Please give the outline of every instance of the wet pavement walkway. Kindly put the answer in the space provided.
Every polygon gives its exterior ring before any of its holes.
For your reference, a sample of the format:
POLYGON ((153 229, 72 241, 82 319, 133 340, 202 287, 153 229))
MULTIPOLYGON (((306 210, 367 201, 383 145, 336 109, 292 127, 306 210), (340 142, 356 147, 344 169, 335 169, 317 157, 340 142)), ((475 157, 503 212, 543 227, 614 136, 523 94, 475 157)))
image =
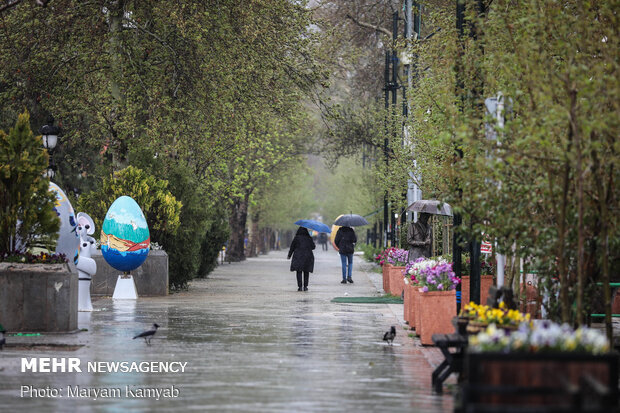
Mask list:
POLYGON ((329 412, 446 412, 452 410, 453 400, 449 390, 443 395, 432 394, 431 371, 442 360, 439 351, 432 347, 422 347, 417 339, 410 337, 402 319, 402 305, 331 303, 334 296, 381 296, 381 275, 356 255, 354 263, 353 284, 340 284, 340 261, 337 252, 316 250, 315 269, 307 292, 298 292, 294 273, 290 273, 285 251, 277 251, 239 263, 219 265, 207 279, 192 281, 189 290, 164 297, 143 297, 136 301, 105 298, 93 299, 94 313, 81 313, 80 327, 88 330, 77 333, 34 337, 8 337, 9 346, 0 354, 0 410, 72 411, 101 412, 125 410, 138 411, 329 412), (78 358, 83 372, 47 373, 21 372, 21 359, 32 357, 78 358), (141 363, 145 361, 186 363, 184 371, 166 373, 150 371, 107 372, 100 367, 118 361, 141 363), (161 326, 149 346, 142 339, 131 340, 134 335, 149 328, 153 322, 161 326), (381 337, 392 325, 397 326, 397 336, 393 346, 386 346, 381 337), (96 371, 86 371, 89 362, 101 362, 96 371), (46 389, 57 389, 57 397, 51 397, 46 389), (29 343, 47 344, 47 346, 25 347, 29 343))

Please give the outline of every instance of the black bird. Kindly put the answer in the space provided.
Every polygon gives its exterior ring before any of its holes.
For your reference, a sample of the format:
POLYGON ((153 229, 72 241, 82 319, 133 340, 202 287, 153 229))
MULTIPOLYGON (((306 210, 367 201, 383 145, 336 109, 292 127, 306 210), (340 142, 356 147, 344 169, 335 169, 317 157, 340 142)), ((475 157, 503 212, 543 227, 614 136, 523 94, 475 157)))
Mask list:
POLYGON ((391 346, 396 335, 396 330, 394 326, 391 326, 391 327, 390 331, 384 333, 383 340, 387 342, 391 346))
POLYGON ((140 338, 138 337, 142 337, 144 338, 146 343, 150 345, 150 341, 154 335, 156 333, 159 326, 158 324, 154 323, 152 328, 149 330, 143 332, 133 337, 133 339, 140 338))
POLYGON ((3 350, 3 346, 6 344, 6 340, 4 335, 6 332, 7 331, 3 329, 1 330, 0 331, 0 350, 3 350))

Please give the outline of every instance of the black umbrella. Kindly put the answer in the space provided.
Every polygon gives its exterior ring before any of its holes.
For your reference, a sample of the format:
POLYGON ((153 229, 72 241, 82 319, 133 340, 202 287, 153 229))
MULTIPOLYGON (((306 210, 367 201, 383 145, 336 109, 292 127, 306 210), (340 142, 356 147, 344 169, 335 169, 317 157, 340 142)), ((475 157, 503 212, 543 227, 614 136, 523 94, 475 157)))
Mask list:
POLYGON ((412 203, 407 209, 407 210, 439 215, 451 216, 453 215, 449 204, 436 200, 419 200, 412 203))
POLYGON ((335 225, 342 226, 350 226, 348 227, 368 225, 369 223, 365 218, 359 215, 355 214, 346 214, 339 217, 334 223, 335 225))

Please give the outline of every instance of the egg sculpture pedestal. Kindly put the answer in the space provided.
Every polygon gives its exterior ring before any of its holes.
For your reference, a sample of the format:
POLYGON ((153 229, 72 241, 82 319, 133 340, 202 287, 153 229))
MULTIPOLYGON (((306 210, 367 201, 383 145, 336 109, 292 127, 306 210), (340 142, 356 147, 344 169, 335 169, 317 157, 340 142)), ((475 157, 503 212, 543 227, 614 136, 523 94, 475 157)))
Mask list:
POLYGON ((113 295, 113 299, 137 299, 138 296, 134 280, 130 272, 140 266, 147 259, 150 243, 150 235, 147 223, 143 213, 139 206, 131 197, 122 196, 115 200, 108 210, 102 225, 101 238, 101 249, 103 257, 111 267, 123 272, 118 278, 113 295))

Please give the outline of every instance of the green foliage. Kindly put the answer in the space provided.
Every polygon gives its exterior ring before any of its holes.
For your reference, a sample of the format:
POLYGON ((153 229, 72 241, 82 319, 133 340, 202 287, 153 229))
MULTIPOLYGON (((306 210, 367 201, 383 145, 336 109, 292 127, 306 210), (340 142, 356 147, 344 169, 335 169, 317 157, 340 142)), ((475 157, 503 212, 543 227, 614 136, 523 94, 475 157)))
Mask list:
POLYGON ((362 250, 364 254, 364 259, 369 262, 376 262, 376 258, 378 254, 382 251, 382 247, 374 247, 373 245, 369 244, 363 244, 358 243, 355 248, 362 250))
MULTIPOLYGON (((372 169, 365 169, 356 159, 342 159, 336 167, 326 168, 319 164, 314 168, 318 171, 315 186, 315 190, 321 214, 326 222, 333 222, 340 214, 353 213, 365 215, 376 210, 383 200, 383 194, 377 190, 377 183, 372 169)), ((360 239, 361 232, 358 230, 358 239, 360 239)))
POLYGON ((179 289, 187 287, 187 282, 196 277, 204 277, 214 268, 220 250, 228 236, 225 218, 225 210, 222 204, 205 191, 204 187, 185 165, 180 164, 172 167, 166 174, 175 197, 184 203, 180 218, 181 225, 175 233, 164 233, 161 238, 161 243, 169 256, 169 278, 170 288, 179 289))
POLYGON ((61 122, 65 133, 60 146, 62 186, 86 191, 95 189, 98 178, 135 163, 128 155, 137 149, 150 151, 157 156, 165 170, 181 160, 205 189, 200 193, 221 198, 231 210, 239 231, 245 230, 245 213, 254 191, 269 184, 270 177, 280 164, 307 151, 311 139, 300 132, 306 120, 302 98, 317 94, 317 88, 325 83, 326 75, 317 58, 319 31, 314 29, 311 11, 304 2, 277 0, 243 3, 231 0, 212 2, 189 0, 173 5, 155 0, 111 2, 87 2, 72 0, 54 0, 54 7, 39 8, 25 2, 4 12, 1 25, 4 34, 0 42, 0 124, 11 118, 16 107, 28 107, 34 115, 35 123, 41 124, 49 111, 61 122))
POLYGON ((29 120, 29 114, 25 112, 19 116, 14 128, 10 130, 8 135, 0 129, 0 257, 15 250, 17 238, 26 248, 32 242, 35 237, 47 235, 54 239, 59 228, 60 222, 53 209, 56 195, 49 191, 49 180, 42 176, 48 165, 48 153, 43 149, 41 138, 34 135, 30 129, 29 120))
POLYGON ((151 241, 159 242, 160 237, 166 234, 175 234, 180 224, 180 217, 182 204, 176 199, 168 189, 168 181, 160 180, 138 168, 130 166, 114 175, 104 179, 100 188, 81 196, 78 201, 78 210, 86 212, 92 217, 96 227, 96 238, 100 233, 102 223, 109 208, 114 201, 121 196, 128 196, 134 199, 143 211, 151 234, 151 241))
MULTIPOLYGON (((414 154, 418 167, 408 169, 419 178, 425 198, 435 197, 449 202, 465 219, 461 231, 479 240, 483 233, 498 243, 498 249, 512 257, 506 270, 507 282, 518 279, 519 260, 523 258, 530 268, 538 270, 541 285, 545 285, 551 298, 559 291, 559 304, 563 321, 583 323, 588 293, 587 284, 609 276, 609 265, 619 254, 608 247, 620 237, 617 209, 620 155, 617 136, 620 116, 619 95, 618 27, 617 2, 547 2, 543 8, 537 0, 520 1, 501 0, 492 2, 483 17, 477 17, 474 2, 468 2, 466 29, 461 39, 454 30, 445 30, 428 41, 416 43, 413 50, 418 57, 418 67, 428 68, 419 79, 411 97, 412 115, 410 123, 415 153, 403 154, 405 162, 414 154), (497 96, 501 92, 507 107, 504 126, 484 113, 483 99, 497 96), (485 123, 496 133, 497 140, 488 138, 485 123), (571 309, 574 299, 578 301, 577 310, 571 309), (468 36, 472 28, 478 36, 468 36), (463 156, 454 156, 459 149, 463 156)), ((453 27, 453 7, 433 9, 426 22, 433 27, 453 27)))

